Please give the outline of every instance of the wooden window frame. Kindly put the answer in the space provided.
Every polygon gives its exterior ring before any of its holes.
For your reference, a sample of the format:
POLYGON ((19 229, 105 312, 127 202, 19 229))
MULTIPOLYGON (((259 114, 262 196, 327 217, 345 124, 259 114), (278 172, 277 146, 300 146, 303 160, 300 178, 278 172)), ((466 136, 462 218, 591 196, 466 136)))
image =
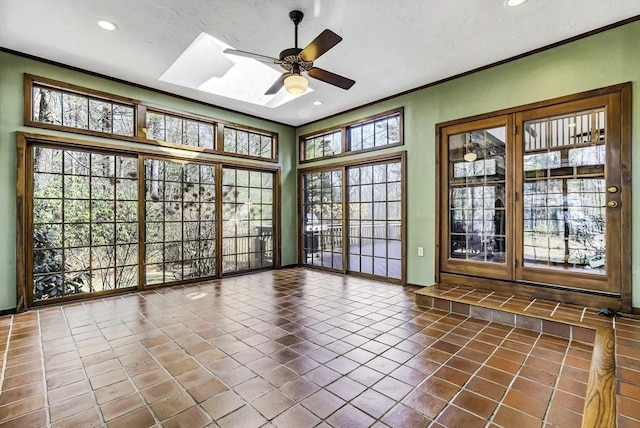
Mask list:
MULTIPOLYGON (((298 248, 298 265, 313 269, 323 270, 378 280, 405 285, 407 280, 407 203, 407 182, 406 151, 402 151, 390 154, 382 154, 356 159, 346 160, 327 165, 298 168, 298 206, 297 210, 298 218, 297 224, 298 248), (304 254, 303 233, 305 224, 303 176, 307 174, 337 170, 341 170, 343 175, 342 186, 342 231, 347 230, 349 218, 348 214, 347 179, 347 168, 352 167, 357 167, 386 162, 399 161, 401 165, 401 252, 401 278, 397 279, 352 271, 348 270, 348 245, 343 245, 342 252, 342 269, 331 269, 326 267, 303 264, 304 254)), ((342 238, 345 239, 345 233, 342 238)))
MULTIPOLYGON (((144 161, 146 157, 183 162, 194 162, 215 167, 218 172, 216 178, 216 212, 221 212, 221 184, 221 172, 223 167, 239 168, 263 172, 274 173, 273 192, 273 230, 272 234, 273 244, 273 265, 260 270, 281 269, 281 169, 278 165, 250 163, 236 160, 213 158, 205 154, 191 155, 189 151, 160 148, 148 145, 128 146, 120 144, 81 140, 73 138, 18 132, 16 136, 17 153, 16 194, 17 215, 16 220, 16 264, 17 310, 22 311, 29 307, 60 303, 64 301, 96 297, 120 292, 120 290, 109 290, 72 295, 59 299, 33 302, 29 299, 33 282, 29 282, 32 274, 29 270, 33 265, 33 249, 30 236, 33 232, 30 212, 33 195, 28 192, 29 174, 33 174, 29 151, 34 144, 74 150, 136 156, 138 161, 138 281, 135 289, 140 290, 202 281, 203 278, 184 279, 179 281, 149 285, 145 286, 143 282, 144 257, 145 253, 144 220, 145 186, 144 161)), ((226 275, 222 273, 221 256, 221 239, 222 231, 220 227, 221 216, 216 217, 216 278, 245 272, 231 272, 226 275)))
POLYGON ((313 162, 330 159, 335 159, 347 156, 372 152, 404 145, 404 107, 399 107, 394 109, 372 115, 364 118, 349 122, 333 127, 320 130, 312 133, 301 135, 298 140, 299 164, 303 164, 313 162), (352 127, 363 125, 387 118, 398 114, 399 126, 399 141, 395 143, 369 148, 356 150, 351 150, 350 131, 352 127), (305 144, 307 140, 323 135, 332 133, 340 130, 341 136, 341 153, 327 156, 317 157, 307 160, 305 156, 306 150, 305 144))
POLYGON ((215 142, 217 151, 223 154, 241 158, 272 162, 277 162, 279 157, 278 150, 278 134, 268 132, 255 128, 230 124, 232 123, 217 122, 217 129, 215 142), (271 142, 270 157, 266 157, 247 155, 224 150, 224 131, 226 128, 257 135, 270 137, 272 141, 271 142))
POLYGON ((138 113, 135 100, 110 94, 102 91, 92 90, 71 84, 41 77, 25 74, 24 77, 24 122, 25 126, 84 134, 122 140, 135 140, 138 134, 138 113), (62 93, 70 94, 113 104, 123 105, 133 109, 133 135, 129 136, 107 132, 96 131, 89 129, 79 128, 37 121, 33 119, 34 106, 33 103, 33 93, 35 87, 43 87, 58 91, 62 93))
POLYGON ((279 159, 278 140, 278 133, 234 123, 203 115, 194 114, 104 92, 60 81, 24 73, 24 106, 23 119, 24 125, 30 127, 54 130, 144 144, 190 151, 271 163, 278 163, 279 159), (33 86, 40 86, 71 94, 121 105, 125 105, 133 108, 133 135, 129 136, 40 122, 33 120, 33 86), (147 109, 156 112, 186 120, 196 121, 213 124, 213 148, 209 149, 151 139, 147 139, 146 122, 147 109), (223 146, 223 130, 225 126, 231 128, 271 137, 272 141, 271 154, 270 158, 247 155, 224 151, 223 146))
MULTIPOLYGON (((608 138, 619 141, 620 171, 614 171, 620 188, 616 198, 622 201, 619 207, 620 213, 620 229, 623 234, 630 233, 631 226, 631 83, 620 84, 484 114, 437 124, 436 129, 437 148, 436 153, 437 176, 439 181, 436 193, 436 256, 435 261, 436 281, 455 284, 468 284, 492 290, 506 289, 513 293, 533 297, 560 300, 587 306, 606 306, 627 312, 631 310, 632 279, 631 274, 631 239, 610 239, 608 243, 618 246, 615 251, 620 253, 620 266, 612 276, 620 284, 619 293, 567 286, 556 286, 546 283, 535 275, 536 268, 524 268, 518 265, 522 263, 522 255, 515 253, 522 242, 518 234, 521 228, 522 213, 514 211, 517 188, 522 182, 522 166, 516 157, 523 152, 517 145, 521 138, 521 123, 533 118, 530 112, 538 110, 561 114, 568 109, 579 110, 597 105, 609 105, 608 117, 614 118, 619 125, 608 123, 608 138), (507 260, 509 274, 505 277, 476 270, 471 262, 457 271, 447 267, 448 238, 446 234, 448 218, 448 152, 447 129, 463 128, 474 122, 488 121, 505 116, 511 124, 507 129, 507 150, 511 152, 505 160, 511 168, 511 190, 507 189, 507 200, 512 205, 511 225, 507 225, 508 241, 511 251, 511 259, 507 260)), ((611 179, 608 173, 607 180, 611 179)))

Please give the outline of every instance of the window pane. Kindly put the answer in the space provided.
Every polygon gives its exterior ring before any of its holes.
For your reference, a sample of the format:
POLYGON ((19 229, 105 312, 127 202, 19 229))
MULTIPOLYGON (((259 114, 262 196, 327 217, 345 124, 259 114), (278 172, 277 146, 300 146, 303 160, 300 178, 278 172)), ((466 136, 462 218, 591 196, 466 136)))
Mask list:
POLYGON ((543 266, 554 269, 586 271, 604 275, 606 270, 605 225, 606 209, 605 168, 606 154, 604 137, 606 133, 603 108, 525 122, 525 128, 524 235, 524 246, 525 266, 543 266))
POLYGON ((449 136, 449 200, 450 204, 449 217, 449 258, 495 263, 505 263, 505 180, 506 174, 504 161, 506 127, 490 128, 449 136))
MULTIPOLYGON (((124 269, 124 265, 137 264, 137 195, 125 192, 130 200, 119 198, 115 191, 115 165, 127 165, 136 158, 124 156, 35 147, 32 152, 34 157, 33 186, 34 251, 33 266, 34 282, 33 295, 34 301, 63 297, 68 295, 95 292, 137 285, 137 278, 131 269, 124 269), (43 161, 61 158, 51 165, 55 173, 41 172, 43 161), (117 228, 114 221, 126 221, 117 228), (41 197, 55 195, 54 199, 41 197)), ((133 188, 137 190, 137 178, 127 179, 133 188)))

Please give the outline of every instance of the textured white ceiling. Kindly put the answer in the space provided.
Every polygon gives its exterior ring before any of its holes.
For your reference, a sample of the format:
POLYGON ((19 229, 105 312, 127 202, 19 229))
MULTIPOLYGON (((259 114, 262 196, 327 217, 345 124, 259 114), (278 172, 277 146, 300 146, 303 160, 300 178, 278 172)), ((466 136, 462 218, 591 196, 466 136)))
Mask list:
POLYGON ((506 8, 500 0, 137 0, 0 0, 0 46, 227 108, 292 125, 302 124, 567 39, 640 14, 640 0, 530 0, 517 8, 506 8), (202 31, 235 48, 274 57, 283 49, 293 47, 293 26, 288 16, 289 10, 303 10, 305 17, 299 28, 299 44, 302 48, 327 27, 343 37, 343 41, 316 61, 315 65, 356 80, 354 87, 347 91, 310 79, 314 92, 274 109, 238 101, 159 81, 160 77, 202 31), (101 17, 118 23, 119 31, 110 33, 100 29, 96 23, 101 17), (312 105, 314 100, 323 100, 323 106, 312 105))

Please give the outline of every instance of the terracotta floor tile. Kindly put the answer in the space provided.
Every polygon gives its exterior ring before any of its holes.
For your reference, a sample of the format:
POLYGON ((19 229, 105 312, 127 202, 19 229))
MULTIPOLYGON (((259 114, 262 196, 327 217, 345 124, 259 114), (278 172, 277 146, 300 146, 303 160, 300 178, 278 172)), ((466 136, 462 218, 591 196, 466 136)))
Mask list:
POLYGON ((134 393, 111 401, 100 406, 104 419, 104 420, 108 422, 121 416, 134 411, 146 405, 138 393, 134 393))
POLYGON ((408 394, 402 401, 402 403, 421 412, 423 414, 433 420, 447 404, 447 402, 431 395, 418 390, 416 390, 408 394))
POLYGON ((113 420, 108 423, 108 428, 130 428, 134 427, 139 428, 144 428, 154 426, 156 422, 155 419, 149 409, 145 407, 137 410, 133 412, 117 418, 113 420))
POLYGON ((261 413, 268 420, 270 420, 295 404, 296 402, 278 390, 274 390, 253 401, 251 405, 261 413))
POLYGON ((246 401, 233 391, 229 390, 221 393, 201 403, 202 406, 215 421, 246 404, 246 401))
POLYGON ((12 419, 1 420, 5 418, 0 418, 1 422, 0 423, 3 428, 16 428, 37 427, 46 426, 46 410, 43 408, 37 410, 12 419))
POLYGON ((170 396, 176 394, 182 390, 180 386, 176 381, 172 379, 168 379, 168 380, 155 384, 140 391, 146 402, 149 404, 155 403, 157 401, 170 396))
POLYGON ((541 420, 522 412, 505 406, 500 406, 496 412, 492 420, 497 424, 504 427, 533 428, 539 428, 543 426, 543 422, 541 420))
POLYGON ((204 411, 198 407, 194 406, 162 422, 162 428, 176 428, 181 427, 198 428, 208 426, 212 423, 212 418, 204 411))
POLYGON ((279 428, 307 428, 316 427, 321 420, 316 416, 305 408, 298 404, 290 408, 281 414, 272 421, 272 425, 279 428))
MULTIPOLYGON (((0 366, 5 375, 0 393, 0 425, 40 426, 45 402, 29 402, 31 393, 42 395, 46 386, 52 427, 78 421, 90 426, 97 423, 98 405, 103 416, 99 423, 111 426, 153 426, 163 419, 162 426, 227 426, 302 427, 306 426, 447 427, 469 426, 506 427, 542 426, 544 417, 550 426, 579 426, 594 345, 444 311, 416 307, 413 293, 418 287, 406 287, 298 268, 214 280, 196 285, 171 287, 36 310, 20 316, 0 317, 0 355, 8 354, 0 366), (209 297, 193 301, 189 296, 196 290, 209 297), (269 284, 264 293, 256 294, 256 284, 269 284), (46 366, 46 384, 41 366, 46 366)), ((622 318, 617 336, 619 428, 635 423, 636 391, 640 381, 636 351, 640 349, 640 332, 632 319, 622 318)), ((472 312, 471 299, 481 300, 489 294, 459 285, 439 292, 471 300, 452 305, 463 313, 472 312)), ((529 304, 524 298, 495 295, 482 301, 497 308, 515 310, 529 304)), ((575 318, 580 311, 561 305, 554 315, 575 318)), ((532 307, 538 311, 551 311, 542 300, 532 307)), ((589 313, 588 322, 612 325, 589 313)))
POLYGON ((51 425, 52 428, 73 427, 82 427, 84 428, 99 427, 103 425, 103 422, 97 409, 95 408, 91 408, 79 413, 78 413, 70 417, 57 422, 51 425))
POLYGON ((94 407, 95 403, 93 400, 92 394, 88 393, 76 397, 69 401, 63 401, 55 405, 49 407, 51 422, 56 422, 70 417, 76 414, 94 407))
POLYGON ((213 378, 201 383, 193 385, 187 389, 187 392, 194 398, 196 402, 200 403, 207 400, 224 391, 225 391, 229 388, 216 378, 213 378))
POLYGON ((229 414, 216 422, 222 428, 234 428, 238 427, 249 428, 257 428, 263 426, 267 421, 258 411, 249 405, 245 405, 239 409, 229 414))
POLYGON ((38 381, 27 384, 19 386, 15 388, 3 390, 0 396, 0 406, 13 402, 18 401, 31 397, 31 396, 40 394, 44 392, 44 386, 42 381, 38 381))
POLYGON ((351 404, 376 419, 380 418, 384 414, 397 403, 395 401, 373 390, 369 389, 364 391, 364 392, 352 400, 351 399, 351 404))
POLYGON ((318 391, 320 388, 318 385, 304 378, 299 378, 295 380, 286 384, 279 388, 280 390, 295 401, 300 402, 305 398, 314 393, 318 391))
POLYGON ((302 401, 302 405, 311 411, 320 418, 324 419, 341 407, 345 404, 345 401, 331 393, 323 389, 308 397, 302 401))
POLYGON ((397 404, 393 409, 383 416, 382 421, 383 422, 390 427, 426 427, 430 425, 431 420, 421 413, 412 408, 402 404, 397 404))
POLYGON ((438 423, 446 427, 483 428, 486 423, 486 419, 473 414, 455 406, 449 406, 434 420, 438 423))

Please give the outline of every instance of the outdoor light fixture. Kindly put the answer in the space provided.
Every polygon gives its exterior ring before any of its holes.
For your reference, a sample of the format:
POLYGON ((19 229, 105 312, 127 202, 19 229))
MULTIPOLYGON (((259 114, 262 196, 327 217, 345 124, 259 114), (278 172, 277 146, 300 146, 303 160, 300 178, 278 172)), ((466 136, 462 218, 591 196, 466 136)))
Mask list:
POLYGON ((307 79, 298 73, 294 72, 284 79, 284 84, 286 91, 290 93, 295 95, 305 93, 308 87, 308 83, 307 79))

